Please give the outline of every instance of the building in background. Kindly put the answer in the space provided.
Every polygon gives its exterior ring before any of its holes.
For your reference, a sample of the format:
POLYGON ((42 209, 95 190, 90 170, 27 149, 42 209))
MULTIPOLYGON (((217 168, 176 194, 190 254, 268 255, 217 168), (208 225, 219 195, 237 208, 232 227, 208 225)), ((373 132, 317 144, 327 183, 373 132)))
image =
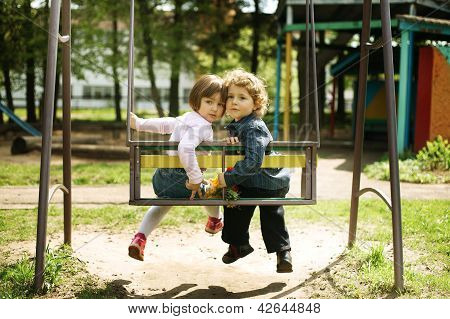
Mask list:
MULTIPOLYGON (((114 106, 114 84, 112 78, 101 74, 90 71, 84 72, 84 79, 78 79, 72 75, 72 108, 101 108, 114 106)), ((139 75, 139 70, 136 70, 135 83, 135 104, 136 110, 152 113, 156 113, 155 107, 150 96, 150 82, 139 75)), ((162 106, 167 113, 169 105, 170 74, 170 65, 160 63, 157 65, 156 74, 157 86, 160 92, 162 106)), ((180 75, 179 89, 180 105, 180 111, 182 111, 190 109, 188 102, 189 93, 195 81, 195 75, 192 73, 182 72, 180 75)), ((26 107, 25 91, 25 87, 13 92, 15 107, 26 107)), ((126 110, 127 104, 127 78, 121 80, 121 108, 126 110)), ((41 97, 42 91, 42 87, 36 86, 36 95, 41 97)), ((61 96, 59 96, 58 103, 58 107, 62 107, 62 103, 61 96)), ((1 96, 5 96, 3 91, 1 96)), ((35 103, 39 103, 38 98, 35 103)))

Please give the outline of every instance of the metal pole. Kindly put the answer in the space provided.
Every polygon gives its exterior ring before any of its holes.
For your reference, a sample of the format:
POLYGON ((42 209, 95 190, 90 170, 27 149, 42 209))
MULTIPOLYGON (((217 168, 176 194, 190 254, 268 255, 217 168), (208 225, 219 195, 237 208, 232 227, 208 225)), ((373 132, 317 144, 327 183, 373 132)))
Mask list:
POLYGON ((64 243, 70 245, 71 243, 71 203, 72 199, 71 192, 71 7, 71 0, 63 0, 62 5, 62 33, 64 36, 69 35, 69 40, 62 45, 62 67, 63 101, 63 183, 68 192, 64 194, 64 243))
MULTIPOLYGON (((285 101, 283 125, 283 140, 288 141, 290 134, 290 104, 291 88, 290 90, 291 82, 291 78, 292 56, 292 32, 286 32, 286 38, 285 53, 286 65, 285 88, 285 98, 284 96, 285 101)), ((286 23, 287 27, 293 23, 293 7, 289 5, 287 6, 286 23)))
POLYGON ((35 287, 37 291, 41 291, 43 283, 44 265, 46 239, 48 206, 50 167, 51 149, 51 144, 54 112, 53 111, 56 74, 57 51, 58 45, 58 34, 60 14, 60 0, 53 0, 50 10, 50 17, 46 73, 43 122, 42 124, 43 128, 41 159, 39 196, 37 230, 36 254, 35 277, 35 287))
POLYGON ((356 237, 357 221, 359 201, 358 195, 360 186, 361 165, 363 148, 364 134, 365 103, 366 99, 367 79, 369 57, 368 55, 369 51, 367 45, 370 35, 370 28, 372 5, 372 0, 364 0, 363 5, 363 22, 360 43, 360 62, 358 86, 358 98, 356 112, 356 126, 354 152, 352 191, 351 200, 348 245, 352 246, 356 237))
POLYGON ((130 0, 130 14, 129 37, 129 41, 128 64, 128 82, 127 105, 127 145, 129 145, 131 140, 130 115, 130 112, 134 111, 133 103, 134 99, 134 39, 134 0, 130 0))
POLYGON ((309 123, 309 109, 310 105, 309 100, 309 92, 310 70, 310 44, 309 39, 310 35, 309 33, 310 7, 309 9, 310 4, 309 0, 306 0, 306 10, 305 15, 306 13, 305 22, 305 62, 306 60, 305 67, 305 91, 303 95, 305 99, 304 105, 305 109, 304 111, 305 117, 303 125, 306 130, 306 134, 305 139, 309 141, 309 126, 306 125, 309 123))
MULTIPOLYGON (((312 59, 313 81, 313 86, 314 92, 313 96, 314 98, 315 122, 316 136, 316 140, 318 144, 318 147, 320 147, 320 138, 319 117, 318 100, 317 77, 316 54, 316 37, 315 30, 314 7, 314 0, 311 0, 310 6, 311 16, 311 22, 312 44, 312 59)), ((310 119, 308 117, 308 124, 310 119)))
POLYGON ((404 289, 403 274, 403 258, 402 243, 401 220, 400 183, 399 178, 398 155, 396 139, 397 138, 395 93, 393 55, 389 0, 380 0, 381 7, 382 35, 384 45, 383 50, 385 78, 386 99, 388 130, 389 164, 390 164, 390 179, 392 210, 394 261, 395 283, 397 289, 401 291, 404 289))
POLYGON ((276 58, 276 91, 275 102, 274 121, 273 134, 274 140, 278 140, 279 128, 279 124, 280 94, 281 72, 281 58, 282 34, 279 26, 278 29, 277 45, 276 58))

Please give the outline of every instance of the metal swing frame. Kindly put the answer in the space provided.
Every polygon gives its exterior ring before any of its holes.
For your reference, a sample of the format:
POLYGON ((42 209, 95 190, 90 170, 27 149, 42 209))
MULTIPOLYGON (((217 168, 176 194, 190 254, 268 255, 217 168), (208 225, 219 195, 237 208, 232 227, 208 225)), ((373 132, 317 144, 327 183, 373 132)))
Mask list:
MULTIPOLYGON (((43 284, 48 210, 49 202, 58 188, 64 192, 64 243, 71 245, 71 156, 70 87, 71 65, 70 61, 71 49, 71 0, 53 0, 50 11, 45 90, 41 160, 36 247, 36 258, 34 284, 37 291, 41 291, 43 284), (63 185, 57 185, 49 189, 54 96, 56 77, 56 65, 58 41, 62 43, 63 107, 63 185), (60 22, 60 13, 62 18, 62 36, 58 32, 60 22)), ((349 247, 356 241, 356 232, 359 197, 367 192, 373 192, 382 198, 391 210, 393 231, 395 286, 400 291, 404 290, 403 275, 403 254, 402 247, 400 191, 396 137, 396 124, 394 76, 390 11, 388 0, 381 0, 381 10, 384 63, 386 82, 386 102, 388 113, 388 128, 391 196, 392 201, 380 191, 372 188, 360 189, 360 181, 364 123, 365 101, 369 51, 374 47, 369 41, 372 0, 364 0, 363 23, 361 42, 361 51, 357 111, 357 125, 354 155, 353 179, 349 233, 349 247)), ((130 148, 130 204, 143 205, 162 204, 164 203, 140 198, 140 184, 134 184, 140 177, 140 153, 143 147, 174 147, 167 142, 130 141, 130 122, 129 113, 133 105, 134 47, 134 0, 130 0, 131 4, 129 65, 128 90, 127 144, 130 148)), ((302 171, 302 199, 283 199, 282 205, 316 204, 316 154, 319 143, 318 118, 316 118, 317 141, 297 142, 272 142, 273 147, 285 147, 305 150, 305 167, 302 171)), ((315 60, 315 37, 312 41, 313 57, 314 94, 317 94, 317 82, 315 60)), ((311 31, 314 35, 314 8, 313 1, 305 0, 311 16, 311 31)), ((254 202, 238 201, 239 205, 251 205, 260 204, 262 200, 254 199, 254 202)), ((228 146, 216 142, 211 145, 201 145, 208 147, 221 147, 224 153, 228 146)), ((229 204, 220 200, 210 204, 215 205, 229 204)), ((209 205, 196 199, 196 205, 209 205)), ((317 117, 317 97, 314 96, 317 117)), ((309 20, 306 24, 308 32, 309 20)), ((309 73, 305 79, 309 80, 309 73)), ((175 205, 173 201, 169 205, 175 205)))
MULTIPOLYGON (((134 18, 134 0, 130 0, 130 20, 128 78, 127 115, 127 144, 130 148, 130 205, 145 206, 155 205, 162 206, 206 206, 239 205, 247 206, 260 205, 316 205, 316 183, 317 149, 320 145, 318 111, 316 62, 314 53, 316 48, 315 38, 313 36, 311 43, 312 48, 313 79, 315 114, 315 126, 317 134, 316 141, 288 142, 274 141, 267 146, 273 150, 304 151, 305 163, 301 173, 301 198, 244 198, 234 201, 225 201, 225 192, 222 192, 222 199, 181 199, 141 198, 141 158, 143 151, 150 149, 160 151, 177 148, 178 142, 172 142, 131 140, 130 113, 134 111, 134 18)), ((204 142, 195 150, 219 150, 221 154, 221 163, 220 167, 223 173, 226 168, 226 152, 233 149, 243 150, 242 144, 228 145, 224 142, 204 142)), ((311 32, 314 32, 314 15, 313 6, 311 6, 311 32)), ((309 69, 307 69, 306 83, 309 78, 309 69)), ((306 113, 306 119, 309 119, 309 109, 306 113)), ((309 39, 306 46, 309 50, 309 39)))

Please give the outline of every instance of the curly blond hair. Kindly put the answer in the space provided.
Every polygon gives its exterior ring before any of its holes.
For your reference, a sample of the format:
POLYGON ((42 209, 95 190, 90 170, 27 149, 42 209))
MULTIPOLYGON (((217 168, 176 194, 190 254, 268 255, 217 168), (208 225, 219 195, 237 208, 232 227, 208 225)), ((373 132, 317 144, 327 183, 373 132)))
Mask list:
POLYGON ((268 102, 269 104, 268 94, 266 88, 265 81, 252 73, 246 71, 240 68, 225 72, 224 79, 225 85, 228 89, 232 85, 245 88, 249 94, 252 98, 256 108, 253 113, 259 118, 262 118, 266 113, 268 109, 268 102))

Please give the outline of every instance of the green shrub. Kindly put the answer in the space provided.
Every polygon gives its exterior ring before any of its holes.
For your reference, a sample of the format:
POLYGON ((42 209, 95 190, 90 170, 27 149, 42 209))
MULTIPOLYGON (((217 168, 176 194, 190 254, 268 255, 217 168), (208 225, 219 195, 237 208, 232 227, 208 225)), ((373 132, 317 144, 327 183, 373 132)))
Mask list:
MULTIPOLYGON (((25 298, 33 297, 36 293, 34 286, 35 259, 30 258, 25 255, 17 262, 13 264, 4 266, 0 266, 0 299, 25 298)), ((64 266, 68 266, 72 258, 71 253, 72 252, 70 247, 62 246, 54 250, 47 248, 45 258, 43 292, 45 293, 51 291, 60 282, 64 266)))
MULTIPOLYGON (((436 174, 435 172, 424 170, 419 163, 418 160, 409 159, 405 160, 399 160, 399 175, 400 181, 404 182, 419 183, 423 184, 436 183, 448 183, 450 179, 450 174, 436 174)), ((390 175, 389 162, 386 160, 382 161, 379 161, 372 164, 366 165, 364 169, 364 173, 370 178, 376 178, 374 179, 389 181, 390 179, 390 175)))
MULTIPOLYGON (((405 152, 399 159, 399 173, 400 181, 425 184, 430 183, 450 183, 450 147, 448 140, 444 140, 441 136, 437 136, 435 140, 426 142, 428 144, 418 153, 416 157, 413 157, 411 152, 405 152)), ((389 181, 390 176, 389 162, 387 156, 383 156, 380 161, 364 166, 364 173, 370 178, 389 181)))
POLYGON ((450 164, 450 146, 447 139, 443 140, 442 136, 438 135, 433 141, 427 141, 426 146, 419 151, 417 155, 417 159, 423 169, 428 170, 449 170, 450 164))

